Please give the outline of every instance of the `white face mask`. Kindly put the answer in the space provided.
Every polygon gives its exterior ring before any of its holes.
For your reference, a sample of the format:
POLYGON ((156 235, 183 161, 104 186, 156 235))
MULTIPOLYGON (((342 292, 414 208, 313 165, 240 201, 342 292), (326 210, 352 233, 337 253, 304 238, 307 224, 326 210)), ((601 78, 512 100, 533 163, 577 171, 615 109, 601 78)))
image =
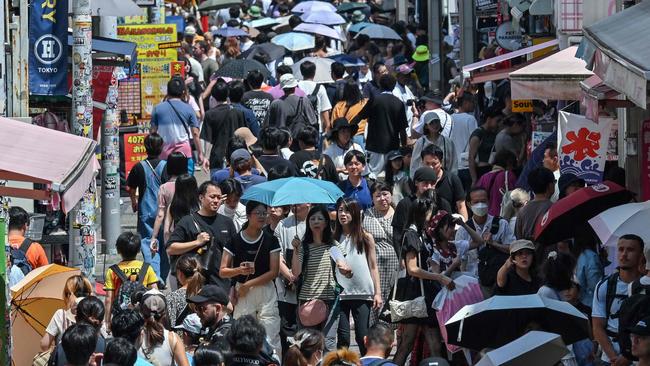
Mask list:
POLYGON ((471 209, 474 215, 481 217, 486 216, 488 212, 488 205, 485 203, 479 203, 471 205, 471 209))

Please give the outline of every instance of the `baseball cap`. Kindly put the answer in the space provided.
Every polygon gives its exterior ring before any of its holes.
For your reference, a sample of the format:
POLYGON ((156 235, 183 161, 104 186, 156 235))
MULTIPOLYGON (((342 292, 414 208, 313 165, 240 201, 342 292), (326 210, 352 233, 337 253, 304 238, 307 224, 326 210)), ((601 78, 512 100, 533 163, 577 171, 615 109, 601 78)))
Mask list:
POLYGON ((195 295, 187 299, 187 302, 192 303, 218 303, 226 306, 229 302, 228 296, 222 288, 216 285, 204 285, 199 292, 195 295))
POLYGON ((293 74, 289 73, 285 74, 280 77, 280 84, 282 89, 293 88, 297 87, 298 86, 298 82, 293 75, 293 74))
POLYGON ((144 293, 142 300, 142 306, 145 310, 149 312, 160 316, 165 312, 167 307, 165 297, 163 293, 156 289, 152 289, 144 293))
POLYGON ((636 325, 632 326, 627 329, 631 334, 633 334, 641 336, 650 336, 650 316, 646 316, 636 323, 636 325))
POLYGON ((421 182, 430 181, 434 182, 438 180, 438 177, 433 168, 429 167, 421 167, 416 170, 416 171, 413 178, 414 182, 421 182))
POLYGON ((436 120, 440 123, 440 117, 436 111, 430 110, 431 111, 426 111, 422 114, 420 118, 423 123, 424 124, 428 124, 436 120))
POLYGON ((565 197, 564 191, 570 186, 574 184, 579 184, 583 186, 585 185, 585 180, 579 177, 572 173, 563 173, 558 180, 559 198, 565 197))
POLYGON ((201 334, 202 325, 199 316, 195 313, 187 315, 181 324, 172 328, 175 330, 183 330, 193 334, 201 334))
POLYGON ((516 240, 510 244, 510 254, 513 254, 519 251, 524 249, 528 249, 534 252, 535 250, 535 246, 531 241, 523 239, 518 239, 520 240, 516 240))
POLYGON ((387 160, 391 161, 399 158, 403 158, 403 157, 402 153, 398 150, 394 150, 387 153, 387 160))
POLYGON ((236 150, 232 153, 230 157, 230 161, 231 165, 233 165, 240 161, 247 161, 251 159, 251 155, 250 154, 246 149, 241 148, 236 150))
POLYGON ((444 99, 442 93, 439 89, 435 89, 435 90, 428 92, 423 96, 419 100, 426 101, 427 101, 435 103, 439 105, 443 105, 444 103, 444 99))

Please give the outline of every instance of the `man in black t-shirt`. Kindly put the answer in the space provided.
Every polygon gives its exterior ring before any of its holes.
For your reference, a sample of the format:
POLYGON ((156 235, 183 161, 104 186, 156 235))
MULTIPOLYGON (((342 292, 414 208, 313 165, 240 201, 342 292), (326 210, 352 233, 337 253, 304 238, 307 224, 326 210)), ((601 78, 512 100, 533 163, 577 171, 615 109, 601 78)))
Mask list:
POLYGON ((231 219, 217 212, 222 202, 222 193, 219 187, 213 181, 205 181, 199 188, 199 195, 200 209, 182 218, 176 225, 167 243, 167 252, 171 258, 172 269, 171 273, 175 274, 175 260, 178 256, 188 253, 196 253, 203 267, 207 272, 207 283, 219 285, 227 294, 230 289, 230 281, 220 277, 218 272, 224 247, 229 243, 236 231, 235 227, 231 219))
POLYGON ((319 153, 315 148, 318 138, 318 131, 314 128, 310 126, 304 126, 298 132, 296 138, 300 150, 295 152, 289 159, 295 164, 300 176, 320 179, 330 181, 336 184, 338 183, 338 177, 335 165, 328 155, 319 153))
POLYGON ((246 82, 251 90, 244 93, 241 103, 252 110, 255 114, 257 121, 261 124, 265 121, 270 105, 273 100, 273 96, 270 94, 261 90, 261 87, 264 80, 263 74, 258 70, 251 70, 246 77, 246 82))
POLYGON ((351 124, 357 124, 364 119, 368 118, 366 146, 368 167, 371 172, 378 176, 384 170, 386 159, 386 154, 391 151, 399 149, 402 146, 406 145, 406 129, 408 125, 404 103, 392 94, 392 90, 395 88, 396 80, 394 76, 387 74, 380 77, 379 84, 382 89, 382 93, 368 101, 362 110, 352 119, 351 124))
POLYGON ((465 193, 460 178, 454 173, 444 171, 442 167, 442 163, 444 159, 443 151, 438 146, 431 144, 424 149, 421 153, 422 161, 421 165, 431 167, 436 175, 437 179, 435 189, 438 196, 444 199, 451 204, 453 210, 448 212, 458 213, 463 216, 465 222, 468 218, 465 200, 465 193))
POLYGON ((224 168, 224 162, 226 158, 226 148, 229 140, 233 137, 236 130, 241 127, 248 127, 245 120, 243 112, 235 108, 228 103, 229 89, 228 85, 222 81, 218 81, 214 86, 211 93, 217 102, 217 106, 209 110, 205 115, 203 126, 201 133, 201 139, 206 142, 206 151, 210 151, 209 159, 211 171, 215 171, 224 168))
POLYGON ((260 134, 260 140, 264 154, 258 157, 258 160, 263 167, 268 172, 274 168, 287 171, 290 176, 297 176, 297 170, 294 164, 280 156, 279 151, 281 147, 281 142, 284 137, 282 131, 274 127, 265 127, 260 134))

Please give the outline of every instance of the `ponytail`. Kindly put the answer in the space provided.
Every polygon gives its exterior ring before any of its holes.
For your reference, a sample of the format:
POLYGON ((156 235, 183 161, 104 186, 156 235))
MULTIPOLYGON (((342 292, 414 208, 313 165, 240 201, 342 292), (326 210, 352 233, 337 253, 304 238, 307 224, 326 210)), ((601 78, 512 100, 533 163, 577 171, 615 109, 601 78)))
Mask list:
POLYGON ((145 316, 144 330, 145 336, 147 340, 149 350, 152 350, 163 343, 164 339, 164 328, 161 322, 152 314, 146 314, 150 316, 145 316))
POLYGON ((284 366, 307 366, 309 361, 316 352, 319 351, 323 352, 324 344, 324 338, 321 332, 311 329, 302 329, 295 333, 295 337, 288 337, 287 341, 291 344, 285 355, 284 366))
POLYGON ((285 354, 284 361, 284 366, 308 366, 308 361, 303 354, 300 349, 298 345, 292 344, 288 349, 285 354))
POLYGON ((188 298, 189 297, 196 295, 204 284, 205 282, 205 278, 203 274, 201 265, 197 257, 192 254, 185 254, 178 259, 176 268, 185 276, 187 289, 186 293, 188 298))

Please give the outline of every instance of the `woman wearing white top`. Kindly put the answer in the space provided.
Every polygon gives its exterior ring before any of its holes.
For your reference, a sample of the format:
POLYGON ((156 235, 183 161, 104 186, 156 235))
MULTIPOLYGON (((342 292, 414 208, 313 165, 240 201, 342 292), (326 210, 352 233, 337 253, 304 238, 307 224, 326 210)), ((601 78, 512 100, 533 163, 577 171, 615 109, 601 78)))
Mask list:
POLYGON ((167 324, 167 309, 165 296, 159 291, 154 289, 146 292, 143 296, 140 304, 140 308, 142 315, 145 320, 144 328, 142 332, 142 342, 138 350, 138 356, 146 360, 155 365, 164 366, 169 366, 173 365, 182 366, 189 366, 183 342, 178 335, 164 328, 163 324, 167 324))
POLYGON ((333 127, 330 132, 330 139, 331 143, 323 153, 329 156, 332 160, 337 170, 337 172, 341 181, 347 179, 347 171, 344 162, 344 158, 347 152, 354 150, 364 152, 364 149, 360 145, 353 142, 352 138, 356 133, 359 128, 355 125, 350 124, 346 118, 342 117, 335 120, 333 124, 333 127))
POLYGON ((373 237, 362 229, 361 207, 355 199, 343 198, 337 202, 337 219, 334 237, 338 238, 346 261, 353 270, 354 275, 350 278, 337 275, 338 280, 344 289, 340 296, 341 307, 338 332, 338 348, 350 346, 350 327, 349 316, 351 312, 355 325, 355 338, 360 350, 361 355, 365 354, 364 338, 367 334, 369 326, 371 308, 375 310, 381 309, 383 303, 376 257, 375 244, 373 237))

